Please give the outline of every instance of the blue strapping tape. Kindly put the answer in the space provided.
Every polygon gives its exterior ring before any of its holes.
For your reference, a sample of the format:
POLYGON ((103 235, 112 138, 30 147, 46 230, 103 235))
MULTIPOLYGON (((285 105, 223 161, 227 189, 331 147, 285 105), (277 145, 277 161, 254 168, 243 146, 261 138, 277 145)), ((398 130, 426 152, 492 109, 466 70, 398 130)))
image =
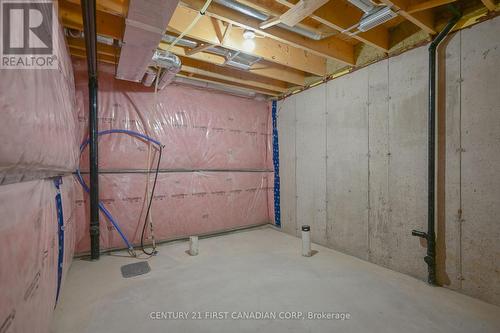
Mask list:
POLYGON ((278 141, 277 118, 277 101, 272 101, 272 121, 273 155, 274 177, 274 200, 275 222, 275 226, 281 227, 280 199, 280 187, 279 164, 279 146, 278 141))
POLYGON ((54 184, 56 188, 56 194, 55 199, 56 203, 58 226, 58 245, 57 278, 56 305, 58 300, 59 296, 62 278, 63 269, 64 249, 64 225, 63 212, 62 199, 60 190, 60 186, 62 183, 62 177, 58 177, 54 180, 54 184))

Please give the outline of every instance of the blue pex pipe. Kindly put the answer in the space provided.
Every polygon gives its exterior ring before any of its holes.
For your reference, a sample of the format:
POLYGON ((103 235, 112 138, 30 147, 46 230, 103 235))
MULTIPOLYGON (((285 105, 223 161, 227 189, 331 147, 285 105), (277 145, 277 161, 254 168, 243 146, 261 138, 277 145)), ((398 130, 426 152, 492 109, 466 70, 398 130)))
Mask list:
POLYGON ((275 222, 275 226, 281 227, 280 197, 280 187, 279 164, 279 145, 278 141, 277 118, 277 101, 272 101, 272 123, 273 155, 274 177, 274 200, 275 222))
MULTIPOLYGON (((122 134, 127 134, 147 141, 155 144, 160 147, 164 147, 160 142, 150 137, 140 133, 130 130, 115 129, 111 130, 107 130, 98 132, 98 136, 113 134, 117 133, 122 134)), ((133 247, 124 234, 116 221, 100 200, 98 206, 101 211, 113 225, 125 243, 128 249, 133 252, 133 247)), ((76 171, 76 176, 79 182, 82 186, 85 192, 89 193, 90 191, 89 187, 85 182, 78 167, 76 171)), ((88 137, 80 146, 80 155, 88 145, 90 140, 88 137)))
POLYGON ((57 275, 56 303, 57 304, 60 292, 61 283, 62 279, 63 268, 64 252, 64 223, 63 212, 62 199, 60 190, 60 186, 62 182, 62 177, 57 177, 54 181, 54 185, 56 189, 56 194, 55 199, 57 212, 58 228, 58 252, 57 275))

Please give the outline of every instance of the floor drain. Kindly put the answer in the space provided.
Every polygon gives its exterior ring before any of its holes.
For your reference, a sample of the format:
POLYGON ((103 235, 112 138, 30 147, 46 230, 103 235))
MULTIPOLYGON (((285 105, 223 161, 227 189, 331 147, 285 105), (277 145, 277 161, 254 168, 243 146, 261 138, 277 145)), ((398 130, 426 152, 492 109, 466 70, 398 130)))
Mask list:
POLYGON ((121 266, 121 272, 123 277, 126 278, 142 275, 147 273, 151 271, 151 269, 148 262, 146 261, 141 261, 143 262, 139 262, 125 265, 121 266))

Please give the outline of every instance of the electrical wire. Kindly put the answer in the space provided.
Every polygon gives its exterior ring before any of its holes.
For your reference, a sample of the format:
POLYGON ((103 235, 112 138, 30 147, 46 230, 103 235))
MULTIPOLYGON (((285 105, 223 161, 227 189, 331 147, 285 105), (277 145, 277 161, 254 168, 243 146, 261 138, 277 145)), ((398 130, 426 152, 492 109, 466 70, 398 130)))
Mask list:
MULTIPOLYGON (((144 254, 151 256, 156 254, 157 252, 155 248, 155 243, 153 238, 152 251, 148 253, 145 249, 144 244, 144 238, 146 226, 147 225, 150 212, 153 199, 158 176, 160 167, 160 163, 162 155, 162 150, 163 150, 162 146, 159 146, 159 152, 157 165, 155 173, 155 177, 154 179, 152 188, 147 209, 141 234, 141 250, 142 250, 144 254)), ((150 227, 151 229, 151 233, 152 231, 152 223, 150 227)))
MULTIPOLYGON (((150 198, 141 236, 141 248, 144 253, 148 255, 152 255, 156 253, 153 241, 153 250, 151 254, 145 251, 143 243, 143 238, 147 221, 151 207, 155 188, 159 171, 162 151, 164 147, 160 142, 144 134, 129 130, 116 129, 97 132, 98 136, 106 135, 116 133, 127 134, 144 140, 157 146, 159 150, 159 155, 155 177, 150 198)), ((98 204, 99 208, 113 225, 126 245, 130 255, 136 257, 134 249, 131 243, 130 243, 117 222, 101 201, 99 201, 98 204)), ((81 174, 79 166, 76 171, 76 175, 77 179, 82 186, 85 192, 89 193, 90 190, 88 186, 85 182, 81 174)), ((91 138, 87 138, 80 146, 80 156, 88 145, 91 138)))

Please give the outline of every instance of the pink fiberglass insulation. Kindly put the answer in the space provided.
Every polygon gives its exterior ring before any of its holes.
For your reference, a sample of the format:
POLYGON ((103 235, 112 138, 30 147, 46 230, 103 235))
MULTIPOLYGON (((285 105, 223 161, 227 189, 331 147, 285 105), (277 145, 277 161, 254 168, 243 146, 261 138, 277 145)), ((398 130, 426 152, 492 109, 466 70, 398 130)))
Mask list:
MULTIPOLYGON (((0 223, 0 243, 2 247, 0 254, 0 326, 3 332, 48 332, 56 300, 57 285, 58 241, 58 225, 56 204, 55 197, 57 192, 52 179, 44 179, 0 186, 0 212, 2 212, 2 223, 0 223)), ((64 232, 63 282, 67 271, 71 263, 74 252, 76 223, 75 219, 74 202, 80 190, 72 176, 65 176, 61 188, 61 193, 63 206, 64 232)))
POLYGON ((62 259, 62 283, 73 256, 75 244, 75 199, 82 191, 71 174, 78 165, 80 135, 75 102, 73 72, 61 28, 56 36, 59 40, 57 51, 58 69, 0 69, 0 214, 2 218, 0 225, 0 332, 48 332, 55 304, 58 280, 59 240, 58 236, 59 224, 56 203, 57 189, 51 176, 66 174, 60 186, 64 227, 64 249, 62 259))
MULTIPOLYGON (((268 222, 270 209, 268 198, 272 196, 273 173, 233 172, 184 172, 180 173, 160 173, 153 201, 151 215, 154 225, 155 240, 165 240, 209 233, 268 222)), ((106 207, 114 217, 129 240, 135 244, 139 244, 146 208, 144 204, 146 174, 105 174, 100 176, 100 198, 106 207)), ((122 240, 110 222, 101 213, 100 220, 100 240, 102 249, 121 248, 125 246, 122 240)), ((79 223, 77 228, 78 240, 76 252, 87 252, 89 248, 89 223, 79 223)), ((88 221, 88 201, 77 197, 78 221, 88 221)))
POLYGON ((0 131, 1 135, 0 154, 0 184, 5 184, 45 177, 61 173, 74 171, 78 162, 78 145, 77 114, 75 110, 74 86, 71 62, 67 52, 62 31, 59 32, 59 69, 0 69, 0 108, 1 112, 0 131))
MULTIPOLYGON (((170 169, 272 169, 271 127, 269 107, 268 103, 186 86, 170 85, 166 89, 155 94, 154 89, 135 83, 113 79, 114 68, 109 65, 99 64, 99 131, 111 129, 126 129, 135 131, 151 136, 166 145, 162 159, 161 168, 170 169)), ((119 134, 102 137, 99 142, 99 164, 102 169, 144 169, 147 165, 147 144, 129 136, 119 134)), ((80 125, 85 136, 88 121, 86 64, 84 60, 74 59, 74 66, 80 125)), ((81 161, 82 171, 88 168, 88 150, 81 161)))
MULTIPOLYGON (((114 129, 127 129, 145 134, 165 144, 161 164, 164 172, 160 173, 152 207, 152 213, 156 240, 163 240, 214 232, 272 221, 272 189, 273 185, 270 112, 268 103, 180 85, 171 85, 155 94, 153 89, 134 83, 118 80, 113 77, 114 70, 112 66, 99 64, 99 131, 114 129)), ((99 162, 101 171, 112 172, 100 175, 100 198, 117 221, 129 240, 138 245, 145 212, 144 206, 147 177, 144 173, 130 173, 147 169, 148 144, 125 134, 112 134, 101 137, 99 143, 99 162)), ((87 83, 85 62, 74 58, 77 101, 80 106, 79 116, 83 139, 87 132, 87 83)), ((87 252, 89 247, 87 194, 84 202, 80 201, 79 221, 84 221, 77 229, 77 252, 87 252)), ((124 247, 124 243, 106 218, 101 215, 101 244, 103 249, 124 247)), ((83 171, 87 170, 88 150, 81 159, 81 167, 83 171)), ((151 173, 149 180, 151 185, 154 177, 151 173)), ((157 157, 152 147, 152 156, 157 157)))

